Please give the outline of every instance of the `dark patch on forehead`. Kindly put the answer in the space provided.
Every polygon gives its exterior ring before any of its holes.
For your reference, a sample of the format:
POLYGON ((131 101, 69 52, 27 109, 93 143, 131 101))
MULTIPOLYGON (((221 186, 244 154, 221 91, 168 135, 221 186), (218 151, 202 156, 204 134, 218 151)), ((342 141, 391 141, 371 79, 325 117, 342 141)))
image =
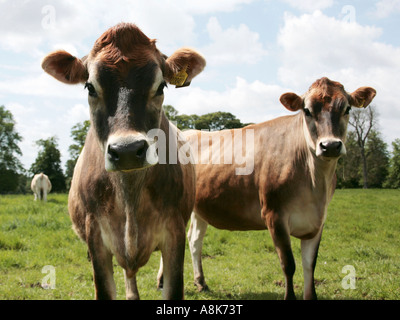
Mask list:
POLYGON ((105 107, 105 113, 102 118, 108 119, 101 127, 107 126, 111 132, 116 130, 134 128, 139 131, 148 131, 145 124, 149 117, 146 108, 149 96, 149 92, 154 83, 158 64, 154 62, 150 62, 141 67, 132 66, 125 74, 121 74, 118 70, 111 68, 101 62, 97 62, 97 72, 99 84, 102 88, 105 107))
POLYGON ((143 66, 132 66, 123 73, 121 73, 117 70, 108 67, 108 65, 103 63, 98 63, 98 80, 104 91, 106 91, 109 95, 110 91, 118 90, 122 87, 133 90, 135 94, 143 95, 147 95, 155 80, 155 77, 158 66, 157 62, 151 61, 143 66))
POLYGON ((138 68, 134 68, 130 69, 125 80, 124 81, 127 88, 131 88, 135 90, 139 94, 147 94, 153 85, 155 78, 156 73, 158 66, 155 62, 148 62, 145 66, 138 68))

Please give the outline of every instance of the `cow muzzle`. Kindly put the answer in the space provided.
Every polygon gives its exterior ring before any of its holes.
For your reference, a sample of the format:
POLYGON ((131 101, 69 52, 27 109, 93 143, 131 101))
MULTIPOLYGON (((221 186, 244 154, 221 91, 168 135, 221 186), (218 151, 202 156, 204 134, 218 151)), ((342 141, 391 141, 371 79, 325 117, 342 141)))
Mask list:
POLYGON ((326 140, 321 140, 317 145, 316 155, 321 158, 329 160, 332 159, 336 159, 340 157, 341 156, 346 154, 346 149, 342 141, 337 139, 324 139, 326 140))
POLYGON ((136 136, 114 137, 110 137, 105 152, 105 167, 108 172, 119 171, 128 171, 147 168, 157 162, 153 160, 149 162, 148 159, 149 144, 146 138, 142 135, 134 135, 136 136))

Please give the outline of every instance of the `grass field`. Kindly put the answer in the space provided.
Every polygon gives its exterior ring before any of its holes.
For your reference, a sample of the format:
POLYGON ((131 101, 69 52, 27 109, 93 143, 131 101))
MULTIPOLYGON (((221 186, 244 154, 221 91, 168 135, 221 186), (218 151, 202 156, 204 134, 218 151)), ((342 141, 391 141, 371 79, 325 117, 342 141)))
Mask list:
MULTIPOLYGON (((315 275, 317 284, 316 288, 319 299, 385 299, 400 300, 400 190, 337 190, 329 209, 320 247, 315 275), (345 265, 352 265, 355 271, 355 289, 344 289, 341 282, 348 274, 341 272, 345 265)), ((48 203, 33 202, 33 195, 21 196, 0 196, 0 299, 94 299, 91 265, 87 259, 86 245, 73 233, 67 211, 67 194, 50 194, 48 203), (51 283, 42 279, 47 276, 55 280, 55 289, 42 289, 42 283, 51 283), (44 266, 52 266, 50 273, 42 272, 44 266)), ((193 284, 193 275, 189 250, 186 250, 185 269, 185 299, 284 299, 284 278, 268 231, 238 232, 223 231, 209 227, 205 239, 203 251, 203 262, 206 279, 211 291, 199 294, 193 284)), ((155 252, 147 265, 140 270, 138 276, 138 287, 142 299, 161 299, 161 292, 156 290, 156 277, 161 253, 155 252)), ((292 243, 297 265, 294 281, 297 298, 302 300, 303 280, 299 240, 293 238, 292 243)), ((119 300, 125 298, 124 285, 122 269, 115 264, 115 276, 119 300)))

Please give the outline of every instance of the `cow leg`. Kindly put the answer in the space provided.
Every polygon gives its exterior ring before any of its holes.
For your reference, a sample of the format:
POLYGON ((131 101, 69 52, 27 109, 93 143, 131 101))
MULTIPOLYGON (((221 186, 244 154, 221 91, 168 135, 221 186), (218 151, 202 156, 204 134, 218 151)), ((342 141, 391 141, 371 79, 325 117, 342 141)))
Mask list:
POLYGON ((47 193, 44 189, 43 194, 43 199, 41 199, 45 202, 47 202, 47 193))
MULTIPOLYGON (((199 216, 193 211, 191 218, 191 222, 189 230, 187 235, 192 259, 194 274, 194 283, 197 287, 199 292, 208 290, 208 287, 205 281, 202 265, 201 253, 203 244, 203 239, 207 229, 208 223, 199 216)), ((160 266, 157 277, 157 288, 162 290, 163 286, 163 260, 161 256, 160 262, 160 266)))
POLYGON ((34 196, 34 201, 37 201, 37 193, 35 191, 34 196))
POLYGON ((92 263, 95 288, 95 297, 97 300, 114 299, 116 298, 116 289, 113 277, 113 266, 112 261, 113 255, 105 246, 101 237, 101 234, 99 226, 96 220, 92 218, 87 218, 86 225, 87 242, 90 256, 92 263))
POLYGON ((92 262, 95 287, 95 296, 96 300, 111 300, 116 298, 116 289, 115 284, 113 276, 112 254, 106 251, 104 247, 96 252, 92 252, 92 250, 89 250, 92 262))
POLYGON ((204 220, 198 215, 194 211, 191 216, 191 222, 187 237, 188 237, 189 245, 190 250, 192 259, 194 274, 194 283, 197 287, 199 292, 208 290, 208 287, 205 281, 202 265, 202 259, 201 255, 202 253, 203 239, 205 235, 207 229, 208 223, 204 220))
MULTIPOLYGON (((285 276, 285 300, 295 300, 296 298, 294 291, 293 284, 293 276, 295 272, 296 267, 294 258, 291 247, 290 235, 288 229, 287 225, 277 217, 270 217, 269 220, 267 217, 267 226, 270 232, 272 238, 280 261, 281 267, 285 276)), ((270 214, 273 216, 274 214, 270 214)))
POLYGON ((161 256, 160 261, 160 265, 159 270, 157 276, 157 289, 160 290, 163 288, 163 260, 161 256))
POLYGON ((322 228, 314 238, 307 240, 301 240, 301 245, 302 259, 304 279, 304 299, 311 300, 309 299, 316 300, 317 298, 314 281, 314 272, 316 264, 318 254, 318 250, 321 238, 322 228))
POLYGON ((125 269, 124 270, 124 274, 126 293, 126 300, 138 300, 140 299, 138 289, 137 290, 136 274, 131 275, 127 273, 125 269))
POLYGON ((184 298, 184 294, 183 290, 184 284, 183 277, 184 265, 185 243, 185 229, 183 221, 181 227, 177 226, 174 228, 168 228, 167 233, 161 246, 162 257, 163 261, 163 299, 170 299, 179 300, 184 298))

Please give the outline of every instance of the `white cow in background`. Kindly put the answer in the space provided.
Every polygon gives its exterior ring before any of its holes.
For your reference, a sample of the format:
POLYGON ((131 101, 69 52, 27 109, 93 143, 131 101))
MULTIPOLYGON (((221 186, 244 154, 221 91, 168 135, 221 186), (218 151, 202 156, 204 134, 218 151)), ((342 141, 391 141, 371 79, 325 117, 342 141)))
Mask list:
POLYGON ((52 186, 48 176, 43 173, 41 173, 35 175, 31 183, 31 190, 33 191, 35 198, 34 197, 35 202, 39 197, 39 200, 47 201, 47 195, 51 190, 52 186))

